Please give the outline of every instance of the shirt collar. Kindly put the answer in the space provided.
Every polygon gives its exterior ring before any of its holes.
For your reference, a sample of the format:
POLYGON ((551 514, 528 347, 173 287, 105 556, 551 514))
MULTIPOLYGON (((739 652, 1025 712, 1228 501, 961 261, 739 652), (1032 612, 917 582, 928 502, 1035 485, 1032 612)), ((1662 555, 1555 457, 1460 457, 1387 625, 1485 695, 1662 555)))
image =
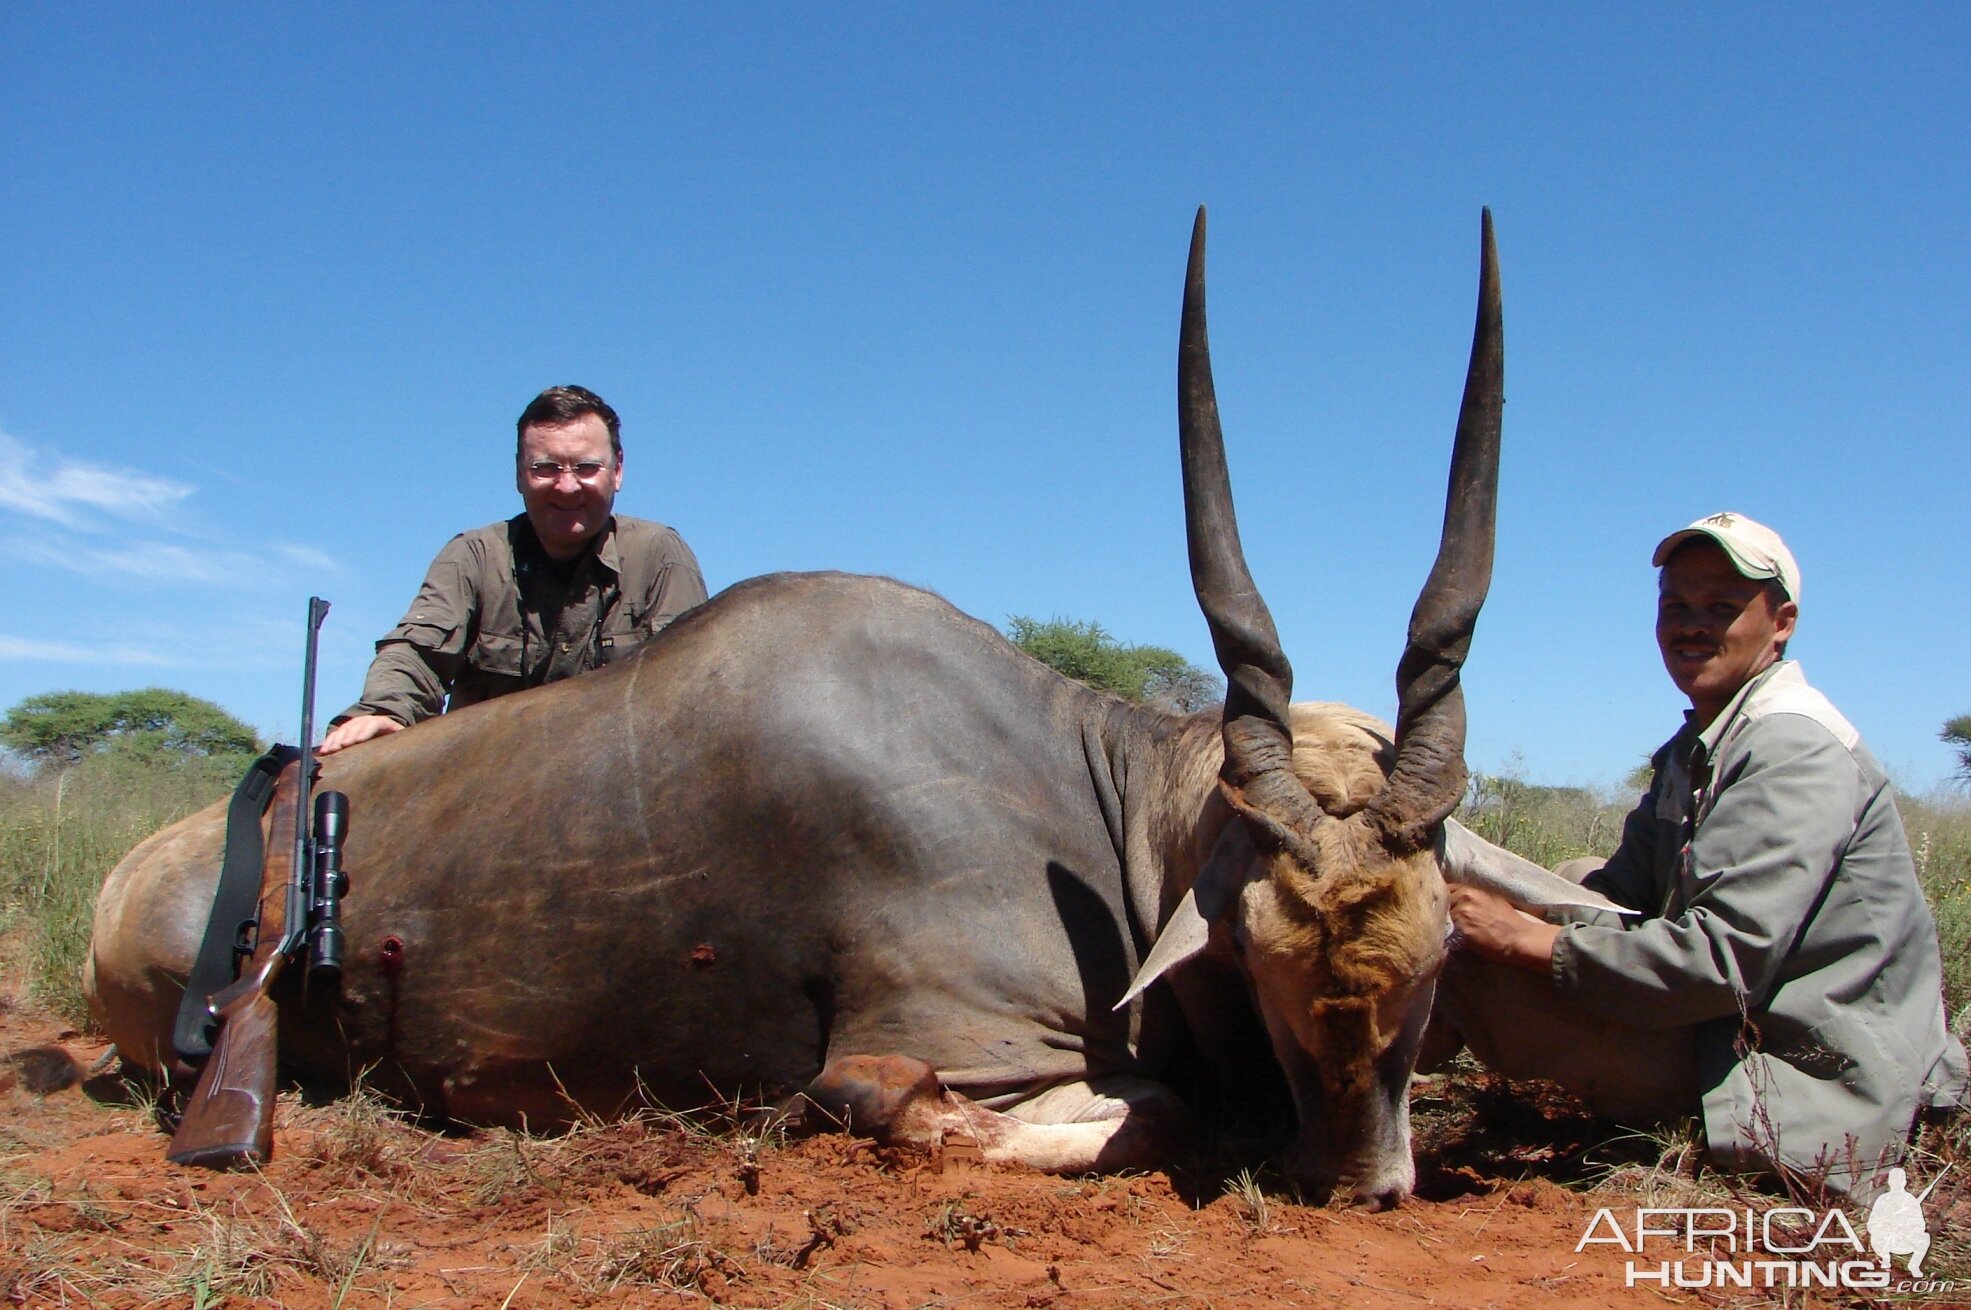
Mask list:
POLYGON ((612 514, 595 539, 593 545, 593 554, 597 563, 617 576, 621 576, 621 555, 615 531, 616 519, 612 514))
POLYGON ((1711 758, 1744 712, 1751 699, 1769 684, 1779 685, 1791 683, 1804 684, 1804 677, 1796 661, 1781 659, 1746 682, 1709 726, 1697 735, 1697 748, 1701 758, 1711 758))

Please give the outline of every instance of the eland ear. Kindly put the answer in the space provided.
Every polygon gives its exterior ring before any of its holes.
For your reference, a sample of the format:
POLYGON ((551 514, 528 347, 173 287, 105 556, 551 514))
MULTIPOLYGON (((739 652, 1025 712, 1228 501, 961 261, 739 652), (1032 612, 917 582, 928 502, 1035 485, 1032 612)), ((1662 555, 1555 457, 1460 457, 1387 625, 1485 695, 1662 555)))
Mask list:
POLYGON ((1257 871, 1257 853, 1243 820, 1234 817, 1224 827, 1195 883, 1180 900, 1132 982, 1113 1009, 1121 1010, 1165 973, 1199 954, 1207 944, 1211 925, 1230 908, 1257 871))
POLYGON ((1494 892, 1520 908, 1536 913, 1549 908, 1584 908, 1607 911, 1626 916, 1636 916, 1640 911, 1629 909, 1482 838, 1452 819, 1444 820, 1437 852, 1439 866, 1446 883, 1471 886, 1494 892))

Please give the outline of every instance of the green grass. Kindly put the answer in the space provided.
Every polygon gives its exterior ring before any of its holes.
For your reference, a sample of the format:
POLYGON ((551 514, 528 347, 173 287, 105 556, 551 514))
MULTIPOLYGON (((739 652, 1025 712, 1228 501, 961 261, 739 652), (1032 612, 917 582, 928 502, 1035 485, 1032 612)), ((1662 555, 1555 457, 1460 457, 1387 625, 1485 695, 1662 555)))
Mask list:
POLYGON ((1921 882, 1937 920, 1944 967, 1946 997, 1951 1015, 1971 1004, 1971 796, 1961 792, 1938 794, 1923 798, 1898 798, 1921 882))
POLYGON ((64 772, 25 776, 17 772, 0 773, 0 936, 18 950, 31 997, 80 1027, 88 1021, 80 983, 97 892, 113 865, 148 834, 228 794, 245 767, 245 758, 199 758, 175 761, 110 752, 99 754, 64 772))

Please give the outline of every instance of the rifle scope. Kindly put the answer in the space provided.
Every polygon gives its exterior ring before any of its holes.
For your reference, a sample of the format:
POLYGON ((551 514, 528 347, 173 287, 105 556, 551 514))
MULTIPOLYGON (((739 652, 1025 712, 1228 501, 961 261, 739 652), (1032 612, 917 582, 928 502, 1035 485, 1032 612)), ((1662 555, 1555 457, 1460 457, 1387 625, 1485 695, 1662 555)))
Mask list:
POLYGON ((340 901, 349 884, 342 863, 342 844, 347 827, 349 807, 347 796, 337 791, 323 791, 315 800, 314 859, 310 892, 309 978, 314 983, 334 984, 342 973, 344 934, 340 921, 340 901))

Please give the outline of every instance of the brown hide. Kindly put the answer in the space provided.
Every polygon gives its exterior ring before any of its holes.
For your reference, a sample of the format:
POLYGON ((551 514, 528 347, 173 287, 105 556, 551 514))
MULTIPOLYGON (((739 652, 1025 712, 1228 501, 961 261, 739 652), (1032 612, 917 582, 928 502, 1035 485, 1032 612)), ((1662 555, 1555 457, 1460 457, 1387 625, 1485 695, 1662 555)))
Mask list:
POLYGON ((84 965, 84 988, 93 1018, 127 1060, 161 1073, 172 1065, 171 1034, 187 975, 204 934, 224 845, 227 803, 221 801, 147 838, 113 868, 98 896, 90 955, 84 965))

